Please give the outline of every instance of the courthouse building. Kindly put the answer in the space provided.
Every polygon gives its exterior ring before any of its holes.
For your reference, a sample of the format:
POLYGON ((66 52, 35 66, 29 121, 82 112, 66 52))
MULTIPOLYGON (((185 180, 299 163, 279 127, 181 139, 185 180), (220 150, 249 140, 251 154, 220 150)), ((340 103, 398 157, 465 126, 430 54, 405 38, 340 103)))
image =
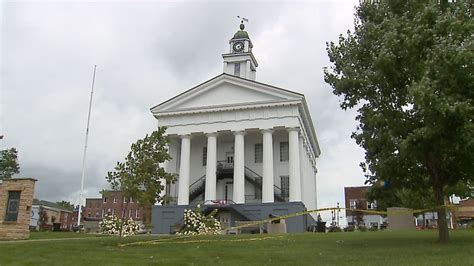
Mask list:
MULTIPOLYGON (((170 138, 169 151, 172 159, 165 164, 166 171, 178 174, 177 182, 166 185, 166 191, 169 201, 163 205, 154 207, 152 219, 155 233, 169 233, 175 224, 182 222, 184 209, 203 204, 205 210, 219 208, 218 217, 224 227, 233 226, 236 221, 257 220, 267 218, 269 214, 280 215, 308 209, 315 209, 317 205, 316 175, 317 171, 316 160, 320 154, 320 150, 314 127, 304 95, 296 92, 256 81, 257 60, 252 52, 253 45, 242 23, 240 29, 229 42, 229 51, 223 55, 223 73, 151 108, 152 115, 158 120, 158 126, 167 126, 167 134, 170 138)), ((315 214, 288 219, 288 231, 304 231, 308 225, 314 221, 315 214)))

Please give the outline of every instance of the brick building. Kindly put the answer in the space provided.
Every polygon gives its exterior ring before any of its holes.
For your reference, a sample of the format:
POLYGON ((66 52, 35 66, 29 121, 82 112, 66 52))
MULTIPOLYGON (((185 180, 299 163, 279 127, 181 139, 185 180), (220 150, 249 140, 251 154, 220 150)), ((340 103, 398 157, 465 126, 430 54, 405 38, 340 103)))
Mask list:
POLYGON ((72 227, 76 225, 77 221, 77 213, 72 210, 66 208, 56 203, 42 200, 34 199, 31 214, 30 227, 39 230, 56 230, 67 231, 72 230, 72 227), (45 214, 45 220, 42 224, 39 220, 41 211, 45 214))
POLYGON ((456 207, 452 213, 453 215, 453 223, 454 223, 456 227, 460 227, 461 228, 466 227, 470 223, 474 223, 474 197, 466 199, 460 200, 459 204, 456 204, 455 207, 456 207))
POLYGON ((100 220, 108 214, 110 215, 114 215, 118 217, 131 218, 138 222, 146 223, 150 223, 150 221, 147 221, 148 217, 149 210, 147 211, 142 208, 137 200, 130 197, 124 197, 122 191, 106 191, 102 193, 102 198, 90 198, 86 199, 86 204, 83 210, 83 215, 84 220, 89 221, 100 220))
MULTIPOLYGON (((344 187, 345 200, 346 216, 348 225, 356 225, 357 212, 351 210, 351 209, 372 210, 376 210, 377 208, 376 202, 371 202, 367 200, 365 194, 369 186, 360 186, 356 187, 344 187)), ((368 228, 373 227, 379 228, 384 223, 385 219, 381 216, 372 214, 362 213, 362 217, 364 225, 368 228)))

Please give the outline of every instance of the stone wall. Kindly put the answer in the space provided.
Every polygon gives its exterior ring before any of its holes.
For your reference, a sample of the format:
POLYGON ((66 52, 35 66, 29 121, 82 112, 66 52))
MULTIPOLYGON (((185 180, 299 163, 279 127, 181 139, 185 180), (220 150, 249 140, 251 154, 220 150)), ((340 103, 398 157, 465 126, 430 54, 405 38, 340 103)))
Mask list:
POLYGON ((29 225, 31 213, 31 209, 33 198, 34 188, 36 180, 31 178, 15 178, 11 179, 4 179, 0 184, 0 239, 28 239, 30 234, 29 229, 29 225), (13 222, 5 221, 6 211, 9 191, 20 191, 20 196, 17 220, 13 222))

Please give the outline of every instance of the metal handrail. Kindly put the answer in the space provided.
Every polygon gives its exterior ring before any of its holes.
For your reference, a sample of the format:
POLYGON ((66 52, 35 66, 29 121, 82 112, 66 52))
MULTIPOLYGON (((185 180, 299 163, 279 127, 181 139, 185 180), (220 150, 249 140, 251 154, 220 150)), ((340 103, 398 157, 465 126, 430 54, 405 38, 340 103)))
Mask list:
MULTIPOLYGON (((263 180, 263 177, 261 176, 257 173, 249 168, 245 166, 245 169, 250 171, 252 173, 258 177, 262 180, 263 180)), ((274 188, 279 189, 277 190, 281 191, 281 188, 275 185, 274 184, 274 188)))
POLYGON ((198 179, 190 185, 190 188, 198 182, 203 180, 201 179, 205 179, 206 174, 203 175, 203 176, 198 179))

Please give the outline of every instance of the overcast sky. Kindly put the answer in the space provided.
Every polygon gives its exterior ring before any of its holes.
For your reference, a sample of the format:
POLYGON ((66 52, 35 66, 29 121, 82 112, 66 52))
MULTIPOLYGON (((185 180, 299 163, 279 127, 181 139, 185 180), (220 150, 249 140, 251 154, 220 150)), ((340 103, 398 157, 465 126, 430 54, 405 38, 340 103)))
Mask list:
POLYGON ((254 45, 253 52, 259 63, 257 81, 288 89, 305 94, 312 116, 322 153, 318 161, 318 207, 335 206, 336 202, 344 202, 344 186, 364 185, 364 176, 358 165, 363 159, 364 153, 349 136, 356 126, 355 112, 341 110, 331 88, 323 81, 323 67, 330 66, 325 48, 326 41, 337 41, 339 34, 353 28, 354 8, 358 0, 329 0, 325 1, 288 2, 172 1, 114 2, 109 1, 87 2, 3 2, 1 8, 1 51, 0 134, 4 135, 0 148, 17 147, 21 172, 17 177, 32 177, 38 179, 34 197, 52 201, 66 200, 77 203, 79 198, 82 159, 93 66, 98 64, 92 113, 85 185, 86 197, 98 197, 100 189, 107 188, 105 176, 127 153, 132 142, 155 129, 157 124, 149 108, 204 81, 222 73, 222 54, 228 51, 228 42, 239 27, 238 15, 250 18, 246 28, 254 45))

